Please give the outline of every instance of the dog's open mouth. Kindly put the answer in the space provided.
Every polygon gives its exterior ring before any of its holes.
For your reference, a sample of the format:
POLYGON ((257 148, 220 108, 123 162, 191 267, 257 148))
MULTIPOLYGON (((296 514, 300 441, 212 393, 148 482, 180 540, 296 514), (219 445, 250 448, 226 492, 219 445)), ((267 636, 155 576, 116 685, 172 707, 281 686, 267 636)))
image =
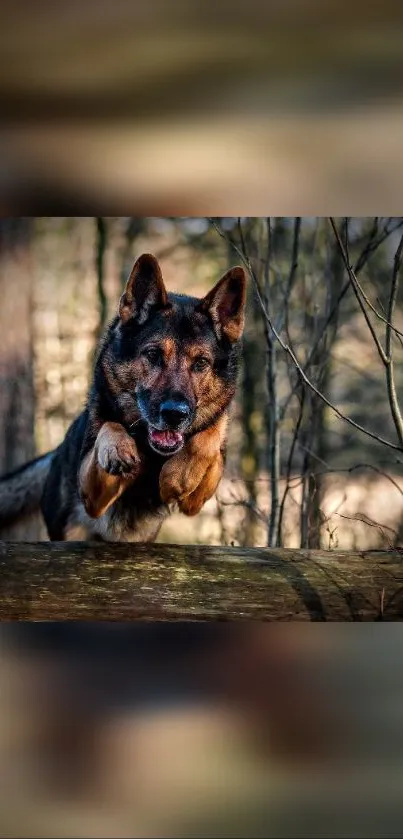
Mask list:
POLYGON ((149 428, 148 433, 150 446, 158 453, 167 456, 173 454, 181 449, 184 443, 184 435, 178 431, 168 430, 161 431, 153 428, 149 428))

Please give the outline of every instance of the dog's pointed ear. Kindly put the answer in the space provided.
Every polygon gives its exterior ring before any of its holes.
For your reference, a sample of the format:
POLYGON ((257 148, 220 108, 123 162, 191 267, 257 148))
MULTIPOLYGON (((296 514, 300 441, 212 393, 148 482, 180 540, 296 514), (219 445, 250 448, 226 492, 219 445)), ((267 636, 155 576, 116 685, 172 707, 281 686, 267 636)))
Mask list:
POLYGON ((238 341, 242 334, 244 326, 246 291, 246 278, 244 269, 238 266, 231 269, 227 272, 201 302, 199 308, 210 315, 217 336, 220 340, 224 336, 232 343, 238 341))
POLYGON ((150 254, 143 254, 136 260, 127 283, 125 291, 120 300, 119 313, 121 319, 124 324, 133 318, 140 324, 145 322, 153 310, 167 306, 167 294, 164 284, 160 267, 156 258, 150 254))

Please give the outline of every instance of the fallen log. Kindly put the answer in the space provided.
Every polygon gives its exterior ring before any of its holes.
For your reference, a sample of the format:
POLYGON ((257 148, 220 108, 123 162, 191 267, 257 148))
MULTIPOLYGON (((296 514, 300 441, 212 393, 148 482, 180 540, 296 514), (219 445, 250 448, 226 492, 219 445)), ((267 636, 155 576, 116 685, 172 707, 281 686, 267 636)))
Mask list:
POLYGON ((136 544, 132 545, 77 542, 0 542, 0 620, 104 620, 108 621, 153 620, 227 621, 234 620, 289 621, 363 621, 403 619, 403 555, 398 551, 309 551, 276 549, 223 547, 195 545, 136 544))
POLYGON ((225 621, 236 620, 289 621, 366 621, 403 619, 403 555, 398 551, 346 551, 297 550, 157 544, 111 544, 76 542, 54 543, 18 543, 0 542, 0 620, 104 620, 108 621, 155 620, 225 621))

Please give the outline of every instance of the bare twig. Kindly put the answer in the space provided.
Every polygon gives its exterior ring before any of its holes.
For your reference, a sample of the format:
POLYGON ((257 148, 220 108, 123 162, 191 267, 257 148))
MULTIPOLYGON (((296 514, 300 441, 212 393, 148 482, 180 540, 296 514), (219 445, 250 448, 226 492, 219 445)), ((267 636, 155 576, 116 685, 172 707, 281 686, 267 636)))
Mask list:
MULTIPOLYGON (((265 320, 265 333, 267 348, 267 392, 268 398, 267 411, 269 448, 268 453, 268 469, 270 476, 270 515, 269 513, 267 543, 269 547, 274 547, 276 540, 279 506, 280 451, 279 424, 279 415, 277 385, 276 344, 273 338, 273 332, 269 323, 265 320)), ((272 237, 270 216, 266 220, 267 249, 264 264, 263 286, 262 291, 256 273, 254 273, 259 294, 263 295, 265 308, 271 310, 270 266, 271 260, 271 247, 272 237)), ((252 265, 247 250, 240 217, 238 218, 237 226, 243 254, 252 271, 252 265)))
POLYGON ((387 318, 383 317, 374 307, 359 283, 349 262, 348 253, 343 244, 333 218, 329 219, 346 267, 352 286, 381 358, 386 370, 386 380, 390 407, 399 443, 403 448, 403 420, 398 401, 395 383, 394 368, 392 353, 392 333, 403 335, 392 323, 397 294, 403 245, 403 235, 401 238, 395 256, 393 273, 387 318), (380 343, 365 307, 364 302, 375 313, 378 318, 386 324, 386 330, 385 351, 380 343))
MULTIPOLYGON (((269 324, 265 321, 265 330, 268 354, 267 365, 268 423, 269 457, 270 489, 270 511, 268 525, 268 547, 274 547, 276 540, 277 527, 279 508, 280 449, 277 380, 276 345, 269 324)), ((267 252, 264 281, 265 307, 270 310, 271 301, 270 286, 270 265, 272 236, 270 218, 266 219, 267 232, 267 252)))
POLYGON ((372 251, 373 244, 379 227, 379 218, 374 216, 372 228, 370 232, 365 246, 356 262, 353 270, 357 273, 363 265, 367 260, 369 256, 372 251))
POLYGON ((353 290, 362 312, 380 357, 384 365, 387 366, 387 359, 384 348, 382 347, 369 316, 363 301, 373 310, 373 307, 360 285, 349 262, 348 255, 342 241, 333 218, 329 217, 330 222, 344 262, 353 290))
POLYGON ((388 318, 382 315, 374 306, 362 287, 357 278, 355 270, 351 266, 349 262, 348 255, 344 248, 340 235, 334 222, 334 219, 329 218, 332 227, 347 271, 349 275, 349 281, 350 281, 377 347, 378 351, 381 350, 381 356, 386 366, 387 359, 387 355, 384 351, 379 342, 364 306, 363 307, 363 300, 377 318, 384 323, 397 335, 403 338, 403 332, 393 325, 388 318))
POLYGON ((369 469, 388 479, 391 484, 396 488, 399 493, 403 496, 403 490, 395 480, 388 473, 376 466, 372 464, 363 463, 359 463, 350 467, 340 468, 328 468, 320 472, 315 473, 321 475, 337 474, 346 473, 351 474, 351 473, 360 469, 369 469))
MULTIPOLYGON (((390 228, 386 225, 378 239, 375 238, 378 228, 378 219, 376 219, 367 243, 354 267, 355 276, 362 270, 369 258, 388 237, 403 225, 403 218, 394 227, 390 228)), ((333 320, 346 293, 350 286, 350 279, 348 279, 338 295, 317 339, 309 354, 304 367, 306 373, 309 369, 313 358, 324 335, 330 324, 333 320)), ((283 419, 288 408, 290 400, 295 392, 295 387, 287 397, 281 409, 281 413, 280 418, 283 419)), ((399 330, 394 330, 400 341, 403 334, 399 330)), ((287 335, 288 344, 291 345, 287 335)), ((386 316, 384 319, 386 323, 386 316)))
POLYGON ((364 427, 349 417, 344 414, 326 397, 318 390, 308 378, 302 369, 297 359, 290 349, 282 341, 280 337, 276 335, 282 346, 285 351, 290 354, 299 373, 302 379, 324 403, 334 411, 339 418, 346 422, 357 430, 384 445, 398 451, 403 451, 403 446, 397 445, 364 427))
POLYGON ((222 507, 241 507, 245 509, 249 509, 256 517, 260 521, 265 524, 267 523, 267 515, 262 511, 258 508, 251 502, 246 499, 241 499, 235 498, 232 500, 226 500, 220 499, 220 503, 222 507))
POLYGON ((393 528, 389 526, 380 524, 371 519, 363 514, 361 517, 359 513, 351 516, 337 512, 332 515, 335 515, 346 520, 353 521, 357 521, 361 523, 374 528, 378 530, 383 538, 391 549, 393 545, 387 535, 384 531, 387 530, 391 532, 397 538, 397 531, 393 528))
POLYGON ((97 288, 98 288, 99 318, 98 330, 101 335, 106 323, 107 317, 107 299, 104 284, 105 260, 105 256, 107 232, 105 219, 102 217, 96 217, 96 229, 97 233, 96 254, 97 288))
POLYGON ((382 620, 384 616, 385 591, 385 587, 384 589, 383 587, 380 596, 380 616, 382 620))
MULTIPOLYGON (((305 373, 308 371, 316 354, 320 344, 328 327, 335 316, 340 304, 348 289, 350 284, 348 280, 347 282, 340 292, 336 301, 326 319, 320 332, 317 337, 315 342, 309 353, 308 357, 305 362, 304 369, 305 373)), ((285 415, 296 388, 294 387, 286 398, 281 409, 281 419, 283 419, 285 415)), ((287 344, 292 348, 290 342, 287 344)))
POLYGON ((282 546, 282 531, 285 503, 290 490, 291 476, 291 472, 295 448, 298 438, 303 416, 305 397, 305 389, 302 389, 299 411, 289 452, 286 469, 286 484, 280 505, 279 512, 277 534, 277 546, 282 546))
MULTIPOLYGON (((346 415, 315 387, 302 368, 293 350, 285 343, 276 329, 265 307, 260 290, 258 281, 256 275, 250 262, 236 245, 232 243, 233 248, 237 253, 248 271, 254 283, 256 292, 263 314, 276 338, 284 351, 292 360, 302 381, 329 407, 333 410, 336 415, 352 427, 379 443, 397 451, 403 451, 403 446, 395 444, 379 435, 362 426, 346 415)), ((215 222, 214 219, 210 219, 212 224, 221 237, 228 241, 228 238, 215 222)))
POLYGON ((354 271, 356 275, 359 273, 370 257, 387 238, 403 226, 403 218, 400 218, 394 226, 389 227, 388 222, 386 222, 382 232, 377 239, 376 236, 379 226, 379 219, 374 217, 374 223, 366 245, 356 262, 354 267, 354 271))
POLYGON ((284 326, 287 337, 287 343, 291 346, 291 342, 289 328, 289 300, 295 280, 298 266, 298 260, 301 225, 301 217, 296 217, 294 223, 293 243, 290 269, 284 297, 285 311, 284 326))
MULTIPOLYGON (((385 323, 387 319, 386 317, 386 313, 385 308, 382 302, 378 296, 376 301, 379 307, 384 314, 385 319, 385 323)), ((403 350, 403 339, 399 333, 395 331, 395 333, 396 337, 399 342, 399 343, 403 350)))
POLYGON ((392 324, 398 289, 403 246, 403 235, 401 236, 394 260, 394 267, 389 300, 388 315, 388 321, 386 327, 386 332, 385 349, 388 363, 386 370, 386 377, 389 401, 392 415, 400 444, 403 446, 403 420, 398 400, 396 389, 394 370, 392 335, 393 328, 392 324))

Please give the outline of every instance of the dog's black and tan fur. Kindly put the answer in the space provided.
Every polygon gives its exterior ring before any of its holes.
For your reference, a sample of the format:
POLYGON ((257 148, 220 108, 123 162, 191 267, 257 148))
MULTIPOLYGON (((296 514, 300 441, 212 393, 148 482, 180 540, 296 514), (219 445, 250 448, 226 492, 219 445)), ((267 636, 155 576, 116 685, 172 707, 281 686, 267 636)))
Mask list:
POLYGON ((242 267, 231 268, 203 300, 166 292, 158 262, 152 255, 144 254, 136 261, 120 302, 119 313, 110 325, 100 345, 87 407, 72 425, 60 448, 0 480, 0 522, 9 513, 22 514, 40 503, 50 540, 100 539, 110 541, 152 541, 156 536, 173 503, 186 515, 195 515, 215 492, 222 475, 229 407, 235 393, 239 348, 244 323, 245 277, 242 267))

